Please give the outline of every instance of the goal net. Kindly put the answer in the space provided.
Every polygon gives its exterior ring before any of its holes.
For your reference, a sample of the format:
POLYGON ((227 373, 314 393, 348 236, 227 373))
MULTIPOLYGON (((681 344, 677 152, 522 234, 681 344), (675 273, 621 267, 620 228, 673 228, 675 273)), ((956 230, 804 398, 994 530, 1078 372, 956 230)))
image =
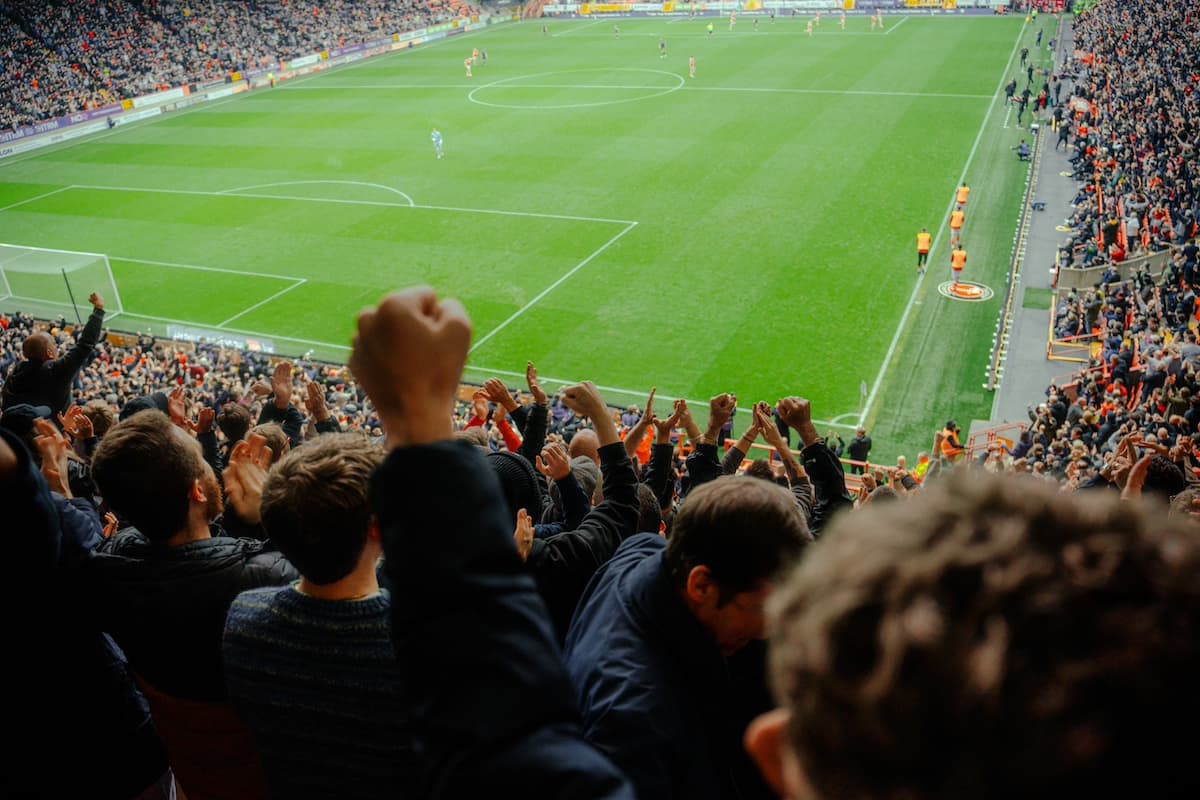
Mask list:
POLYGON ((36 317, 53 319, 61 316, 70 320, 86 318, 92 309, 88 300, 91 293, 99 293, 104 301, 108 319, 124 311, 107 256, 100 254, 14 245, 0 243, 0 310, 12 312, 19 311, 36 317))

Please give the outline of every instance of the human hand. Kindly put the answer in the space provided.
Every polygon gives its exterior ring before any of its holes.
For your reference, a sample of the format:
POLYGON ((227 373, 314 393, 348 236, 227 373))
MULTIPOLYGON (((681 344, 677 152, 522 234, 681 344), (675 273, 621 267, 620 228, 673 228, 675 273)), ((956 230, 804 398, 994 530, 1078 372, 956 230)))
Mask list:
POLYGON ((70 448, 69 440, 51 423, 45 419, 38 418, 33 421, 36 433, 34 443, 40 455, 41 461, 41 472, 50 489, 68 498, 72 497, 68 481, 68 461, 67 454, 70 448))
POLYGON ((779 400, 776 406, 776 410, 780 418, 790 427, 796 430, 805 446, 809 446, 820 439, 811 419, 811 406, 810 401, 804 398, 792 396, 779 400))
MULTIPOLYGON (((746 438, 753 442, 763 435, 765 430, 764 421, 760 413, 760 407, 764 403, 754 403, 751 408, 751 420, 746 430, 743 434, 743 438, 746 438)), ((770 427, 774 427, 773 423, 770 423, 770 427)), ((768 413, 768 422, 769 420, 769 411, 768 413)))
POLYGON ((472 400, 472 405, 475 417, 486 422, 490 412, 488 397, 487 393, 482 390, 477 390, 473 393, 472 400))
POLYGON ((105 540, 109 539, 114 535, 118 528, 118 518, 111 512, 107 512, 104 517, 104 524, 102 528, 102 535, 105 540))
POLYGON ((653 416, 650 421, 656 431, 656 444, 669 444, 671 435, 678 423, 678 414, 673 414, 663 421, 653 416))
POLYGON ((787 448, 787 444, 780 433, 772 418, 769 404, 761 402, 756 404, 753 410, 755 421, 763 439, 772 447, 779 451, 787 448))
POLYGON ((318 422, 323 422, 331 416, 326 400, 325 392, 321 384, 314 382, 309 382, 306 387, 305 407, 314 420, 318 422))
POLYGON ((249 390, 251 394, 257 397, 263 397, 271 394, 272 390, 271 385, 269 382, 262 380, 258 380, 250 386, 249 390))
POLYGON ((590 418, 595 424, 601 417, 612 421, 607 406, 599 392, 591 381, 584 381, 563 389, 563 401, 569 408, 582 416, 590 418))
POLYGON ((94 308, 102 310, 104 307, 104 302, 102 296, 98 293, 94 292, 89 295, 88 301, 94 308))
POLYGON ((230 453, 228 465, 222 473, 227 499, 240 518, 252 525, 261 522, 261 505, 262 491, 273 454, 264 437, 258 434, 250 434, 246 439, 238 442, 230 453))
POLYGON ((62 430, 74 440, 94 438, 94 429, 90 418, 86 416, 78 405, 73 404, 68 407, 66 414, 58 413, 57 417, 62 430))
POLYGON ((293 389, 292 380, 292 373, 293 367, 291 361, 283 360, 276 364, 271 377, 271 388, 274 395, 274 403, 277 409, 286 409, 290 403, 293 389))
POLYGON ((534 526, 531 518, 524 508, 518 510, 516 528, 514 532, 514 539, 518 554, 522 562, 526 561, 531 551, 534 538, 534 526))
POLYGON ((452 416, 455 393, 460 381, 471 334, 470 319, 456 300, 439 300, 429 287, 418 287, 387 296, 377 308, 360 313, 350 361, 351 371, 371 400, 387 434, 389 447, 423 444, 449 439, 452 434, 452 416))
POLYGON ((543 406, 547 405, 548 401, 547 395, 540 385, 538 378, 536 369, 532 361, 527 361, 525 374, 527 385, 532 396, 535 404, 543 406))
POLYGON ((585 381, 562 389, 563 403, 577 413, 590 418, 598 438, 598 442, 601 447, 620 441, 613 417, 599 392, 591 381, 585 381))
POLYGON ((490 378, 485 381, 483 385, 483 391, 490 400, 506 410, 510 413, 517 409, 518 405, 505 385, 501 380, 494 378, 490 378))
POLYGON ((1133 499, 1141 496, 1144 484, 1149 471, 1149 467, 1154 457, 1153 455, 1145 455, 1137 461, 1129 471, 1127 479, 1122 490, 1121 496, 1123 500, 1133 499))
POLYGON ((715 443, 721 429, 729 419, 736 407, 736 396, 730 393, 722 393, 711 398, 709 405, 710 414, 705 437, 709 443, 715 443))
POLYGON ((566 449, 559 443, 547 443, 535 460, 535 467, 539 473, 554 480, 560 480, 570 475, 570 464, 566 449))
POLYGON ((187 410, 187 401, 183 386, 177 386, 168 394, 167 403, 167 411, 172 423, 188 431, 194 431, 195 426, 188 417, 187 410))
POLYGON ((216 413, 212 407, 206 406, 201 408, 198 414, 194 430, 197 435, 202 435, 211 432, 214 426, 216 413))

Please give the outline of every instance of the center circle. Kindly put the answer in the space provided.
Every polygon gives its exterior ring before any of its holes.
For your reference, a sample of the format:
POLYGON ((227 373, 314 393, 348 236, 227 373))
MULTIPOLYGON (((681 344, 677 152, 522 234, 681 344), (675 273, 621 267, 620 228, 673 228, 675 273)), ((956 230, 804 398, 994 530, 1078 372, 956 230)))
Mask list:
POLYGON ((467 96, 468 101, 484 106, 508 109, 572 109, 614 105, 651 99, 677 91, 685 85, 685 79, 676 73, 660 70, 633 68, 596 68, 538 73, 501 79, 472 89, 467 96), (500 103, 480 99, 479 95, 488 91, 506 89, 566 89, 576 91, 589 91, 600 90, 641 92, 633 96, 587 102, 557 103, 500 103), (601 75, 611 77, 613 73, 638 73, 654 75, 663 86, 633 86, 622 83, 589 82, 585 77, 574 83, 567 81, 557 82, 527 83, 542 78, 571 75, 601 75))

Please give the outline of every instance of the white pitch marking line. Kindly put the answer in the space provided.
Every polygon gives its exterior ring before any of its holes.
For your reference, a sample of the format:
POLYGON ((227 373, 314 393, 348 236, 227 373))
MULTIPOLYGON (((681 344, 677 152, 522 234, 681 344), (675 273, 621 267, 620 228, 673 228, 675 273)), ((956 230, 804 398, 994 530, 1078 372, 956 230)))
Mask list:
POLYGON ((359 200, 282 195, 241 193, 233 194, 211 191, 118 186, 89 185, 76 185, 75 188, 103 191, 115 191, 172 194, 190 196, 204 196, 230 198, 241 198, 297 201, 383 207, 449 211, 523 217, 554 219, 588 222, 629 225, 637 223, 630 220, 611 219, 558 214, 491 209, 456 207, 359 200))
POLYGON ((115 260, 157 266, 232 274, 274 279, 284 281, 305 281, 306 279, 293 276, 249 271, 237 269, 220 268, 208 266, 140 259, 111 254, 106 255, 111 260, 115 260))
POLYGON ((298 279, 295 283, 271 295, 263 300, 256 303, 218 324, 218 327, 223 327, 237 319, 259 308, 302 285, 308 281, 305 279, 298 279))
MULTIPOLYGON (((498 369, 468 364, 465 369, 472 372, 484 373, 521 378, 525 378, 525 373, 498 369)), ((599 391, 636 397, 644 397, 648 395, 648 390, 635 391, 601 385, 595 385, 599 391)), ((577 380, 563 380, 539 374, 539 381, 546 384, 557 384, 563 386, 569 386, 581 382, 577 380)), ((814 419, 812 423, 824 427, 829 426, 853 429, 856 425, 848 425, 832 421, 818 420, 814 419)), ((665 400, 671 403, 678 398, 657 391, 655 400, 665 400)), ((700 407, 707 405, 708 401, 687 399, 688 403, 700 407)), ((751 414, 753 409, 737 407, 738 412, 751 414)), ((838 419, 848 415, 841 415, 838 419)))
MULTIPOLYGON (((859 425, 864 426, 872 408, 879 388, 895 354, 898 343, 906 324, 923 281, 919 279, 915 284, 871 389, 859 419, 859 425)), ((1020 43, 1024 29, 1017 34, 1009 59, 1002 72, 990 105, 981 124, 958 181, 955 184, 955 188, 962 184, 972 163, 995 106, 995 100, 999 96, 1020 43)), ((951 199, 943 216, 943 220, 930 250, 931 254, 936 251, 946 228, 944 222, 955 205, 953 192, 951 199)))
POLYGON ((405 198, 410 206, 414 205, 412 198, 406 193, 398 189, 383 184, 359 181, 333 180, 305 180, 301 181, 295 181, 268 183, 228 189, 217 192, 217 194, 239 194, 254 189, 258 189, 288 186, 316 184, 327 185, 349 185, 362 186, 384 190, 405 198))
POLYGON ((48 192, 16 202, 0 208, 0 213, 30 203, 70 190, 72 186, 66 186, 48 192))
POLYGON ((560 33, 552 33, 550 37, 559 37, 569 35, 575 32, 594 26, 606 20, 601 19, 597 19, 578 26, 573 27, 560 33))
POLYGON ((889 35, 907 21, 910 18, 907 16, 903 16, 898 23, 891 27, 886 31, 885 30, 884 36, 889 35))
POLYGON ((221 327, 208 323, 129 312, 125 312, 123 316, 160 322, 170 324, 198 327, 218 332, 234 333, 268 339, 272 339, 348 351, 352 349, 349 345, 345 345, 294 337, 278 333, 269 333, 244 329, 227 327, 221 327))
MULTIPOLYGON (((685 91, 730 92, 870 96, 886 96, 924 98, 967 99, 992 99, 992 95, 952 93, 931 93, 876 90, 843 90, 829 89, 753 87, 718 87, 684 86, 679 89, 685 91)), ((308 88, 359 90, 397 90, 439 88, 454 89, 466 88, 479 89, 485 88, 491 91, 498 89, 561 89, 578 90, 601 89, 654 89, 659 87, 644 85, 566 84, 534 84, 510 82, 519 80, 519 76, 506 83, 481 85, 475 84, 447 84, 438 86, 401 84, 347 85, 308 88)))
POLYGON ((519 309, 473 344, 468 352, 472 352, 484 344, 535 305, 548 294, 575 274, 621 238, 636 226, 638 222, 630 222, 628 225, 571 269, 539 293, 519 309))

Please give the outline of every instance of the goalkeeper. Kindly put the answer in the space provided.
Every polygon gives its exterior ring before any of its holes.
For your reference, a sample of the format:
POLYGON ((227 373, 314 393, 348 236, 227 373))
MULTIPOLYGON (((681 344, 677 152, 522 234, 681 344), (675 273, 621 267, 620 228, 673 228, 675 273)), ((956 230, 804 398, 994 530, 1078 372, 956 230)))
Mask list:
POLYGON ((13 366, 0 392, 0 407, 6 410, 16 405, 47 406, 54 415, 64 413, 70 402, 71 388, 76 376, 93 351, 98 341, 104 314, 103 300, 99 294, 93 293, 88 297, 93 309, 81 334, 73 347, 60 357, 58 353, 58 342, 47 332, 35 333, 25 339, 22 345, 23 360, 13 366))

